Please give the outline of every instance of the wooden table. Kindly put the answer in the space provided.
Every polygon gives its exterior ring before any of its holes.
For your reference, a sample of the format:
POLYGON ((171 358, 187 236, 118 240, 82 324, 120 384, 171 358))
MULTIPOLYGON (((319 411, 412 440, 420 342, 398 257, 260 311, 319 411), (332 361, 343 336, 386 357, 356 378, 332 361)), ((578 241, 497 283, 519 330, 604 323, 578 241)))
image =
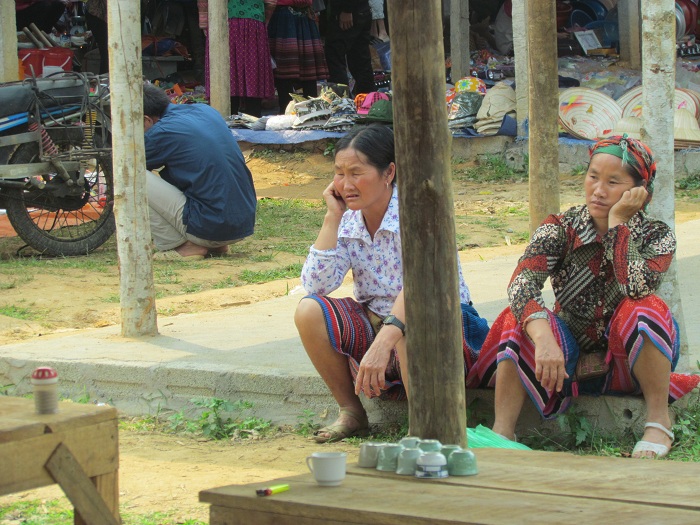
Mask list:
POLYGON ((118 422, 116 409, 110 407, 64 402, 59 402, 59 413, 48 415, 35 415, 33 400, 29 399, 0 396, 0 496, 11 493, 58 483, 75 507, 75 525, 116 525, 120 523, 118 508, 118 422))
POLYGON ((480 524, 504 525, 581 523, 598 524, 658 524, 663 525, 700 523, 700 499, 697 495, 697 481, 700 477, 700 464, 573 455, 564 453, 494 449, 475 449, 480 474, 468 477, 452 477, 442 480, 424 480, 348 465, 348 476, 340 487, 319 487, 309 474, 279 479, 263 484, 233 485, 200 492, 200 501, 210 503, 210 525, 322 525, 369 524, 375 525, 480 524), (290 491, 266 497, 256 497, 255 489, 278 483, 289 483, 290 491))

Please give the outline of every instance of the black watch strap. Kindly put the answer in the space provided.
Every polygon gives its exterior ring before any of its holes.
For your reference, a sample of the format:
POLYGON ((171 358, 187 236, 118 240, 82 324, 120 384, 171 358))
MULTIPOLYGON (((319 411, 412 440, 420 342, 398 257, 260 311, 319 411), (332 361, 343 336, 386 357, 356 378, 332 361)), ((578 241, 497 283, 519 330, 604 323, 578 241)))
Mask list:
POLYGON ((400 321, 397 317, 391 314, 383 319, 382 324, 385 325, 391 325, 395 326, 401 330, 402 333, 405 337, 405 327, 404 323, 400 321))

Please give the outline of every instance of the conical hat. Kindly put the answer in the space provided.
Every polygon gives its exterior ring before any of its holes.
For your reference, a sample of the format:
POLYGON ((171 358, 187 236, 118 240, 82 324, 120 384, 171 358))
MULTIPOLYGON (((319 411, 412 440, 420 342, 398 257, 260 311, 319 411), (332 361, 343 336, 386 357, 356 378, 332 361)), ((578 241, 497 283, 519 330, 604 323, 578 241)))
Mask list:
POLYGON ((677 139, 687 141, 696 141, 700 140, 700 126, 693 113, 686 109, 677 109, 674 113, 674 139, 677 139))
POLYGON ((481 106, 477 114, 477 119, 479 120, 498 117, 502 117, 508 113, 516 111, 516 94, 512 87, 502 82, 497 84, 487 91, 481 106))
POLYGON ((627 134, 630 137, 641 141, 641 133, 642 119, 632 116, 627 116, 618 120, 610 134, 608 136, 627 134))

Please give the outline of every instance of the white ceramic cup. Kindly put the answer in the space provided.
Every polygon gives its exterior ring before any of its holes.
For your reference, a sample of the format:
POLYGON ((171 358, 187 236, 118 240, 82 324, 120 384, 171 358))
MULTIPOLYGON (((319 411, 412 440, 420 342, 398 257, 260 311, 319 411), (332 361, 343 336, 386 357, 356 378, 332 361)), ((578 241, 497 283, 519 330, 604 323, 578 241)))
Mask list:
POLYGON ((312 473, 317 483, 322 486, 337 486, 341 484, 346 474, 346 458, 347 454, 344 452, 315 452, 306 458, 306 462, 309 469, 312 473))

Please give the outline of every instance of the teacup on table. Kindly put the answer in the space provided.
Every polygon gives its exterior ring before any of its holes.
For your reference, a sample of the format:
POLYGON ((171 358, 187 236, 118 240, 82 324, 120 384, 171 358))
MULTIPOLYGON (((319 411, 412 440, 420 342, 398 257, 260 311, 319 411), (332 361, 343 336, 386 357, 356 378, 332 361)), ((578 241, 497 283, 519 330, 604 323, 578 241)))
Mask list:
POLYGON ((346 474, 346 458, 347 454, 344 452, 315 452, 306 458, 306 462, 316 481, 321 486, 339 486, 344 479, 346 474))
POLYGON ((369 468, 376 468, 378 460, 378 456, 380 451, 387 443, 375 442, 366 442, 361 445, 358 460, 358 467, 369 468))
POLYGON ((404 447, 399 444, 387 444, 379 450, 376 469, 382 471, 396 472, 398 465, 398 456, 404 447))
POLYGON ((454 476, 465 476, 474 475, 478 473, 476 458, 474 454, 471 450, 459 450, 451 453, 447 461, 449 475, 454 476))
POLYGON ((397 465, 396 474, 403 475, 415 475, 417 460, 423 453, 419 448, 416 447, 412 448, 405 448, 399 453, 397 465))

